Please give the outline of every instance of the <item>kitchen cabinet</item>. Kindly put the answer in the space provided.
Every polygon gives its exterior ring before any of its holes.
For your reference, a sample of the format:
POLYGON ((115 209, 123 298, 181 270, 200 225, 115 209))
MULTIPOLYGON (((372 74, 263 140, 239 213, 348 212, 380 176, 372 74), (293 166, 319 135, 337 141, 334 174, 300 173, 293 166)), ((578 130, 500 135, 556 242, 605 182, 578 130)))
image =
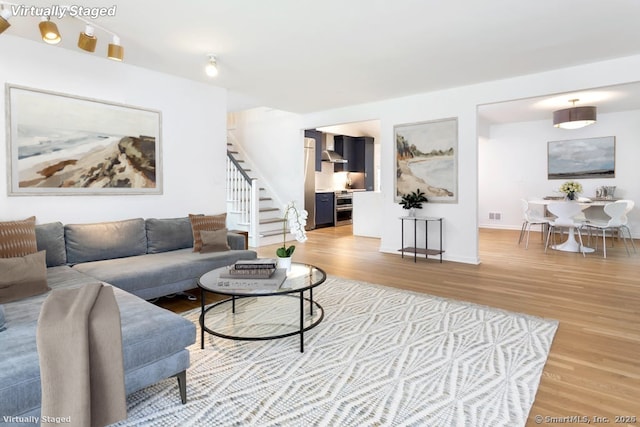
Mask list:
POLYGON ((315 150, 314 154, 315 158, 315 171, 321 172, 322 168, 321 158, 322 150, 322 132, 313 129, 307 129, 304 133, 305 138, 311 138, 315 140, 315 150))
POLYGON ((339 135, 334 136, 335 151, 348 161, 346 164, 336 164, 335 171, 360 172, 366 172, 368 161, 370 161, 370 166, 373 170, 373 143, 374 139, 371 137, 354 137, 339 135))
POLYGON ((334 150, 344 158, 348 163, 336 163, 334 167, 334 172, 358 172, 364 168, 363 157, 359 155, 360 147, 360 143, 353 137, 342 135, 336 135, 334 138, 334 150))
POLYGON ((368 191, 374 191, 374 174, 375 176, 374 167, 374 138, 370 137, 361 137, 364 141, 364 179, 365 189, 368 191))
POLYGON ((334 192, 320 192, 315 195, 316 200, 315 213, 315 219, 316 227, 330 226, 334 226, 334 214, 335 210, 334 203, 334 192))
POLYGON ((350 172, 364 173, 364 182, 366 191, 373 191, 374 183, 374 138, 370 137, 353 137, 341 135, 334 136, 335 151, 348 161, 346 164, 336 164, 334 168, 335 173, 343 171, 350 172))

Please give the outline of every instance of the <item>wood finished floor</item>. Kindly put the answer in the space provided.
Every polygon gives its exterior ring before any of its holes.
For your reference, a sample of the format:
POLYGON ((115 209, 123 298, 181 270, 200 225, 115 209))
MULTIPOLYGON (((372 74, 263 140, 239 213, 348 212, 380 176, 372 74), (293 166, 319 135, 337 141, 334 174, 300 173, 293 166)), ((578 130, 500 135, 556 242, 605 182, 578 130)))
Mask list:
MULTIPOLYGON (((322 268, 330 275, 376 283, 558 320, 559 325, 528 421, 526 426, 567 424, 543 418, 542 424, 536 423, 535 416, 558 417, 587 416, 593 425, 604 425, 593 417, 606 417, 612 425, 640 426, 640 253, 627 256, 622 242, 615 242, 615 247, 608 248, 606 260, 600 252, 584 257, 580 254, 549 251, 545 255, 539 233, 532 233, 529 248, 517 244, 518 231, 484 229, 480 231, 480 266, 420 259, 417 263, 397 255, 378 252, 380 241, 374 238, 354 237, 350 226, 314 230, 308 233, 308 242, 296 245, 295 261, 312 263, 322 268), (636 421, 620 419, 615 419, 620 416, 635 417, 636 421)), ((177 312, 199 307, 199 302, 189 302, 185 298, 161 299, 157 304, 177 312)), ((259 257, 272 257, 277 245, 258 248, 259 257)))

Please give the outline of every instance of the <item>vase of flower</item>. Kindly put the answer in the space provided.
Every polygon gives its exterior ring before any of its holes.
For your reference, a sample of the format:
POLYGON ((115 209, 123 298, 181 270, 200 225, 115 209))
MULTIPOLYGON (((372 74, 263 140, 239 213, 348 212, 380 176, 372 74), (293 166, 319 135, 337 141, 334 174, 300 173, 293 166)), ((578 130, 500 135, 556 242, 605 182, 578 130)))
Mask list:
POLYGON ((306 210, 298 210, 294 202, 291 202, 285 206, 285 214, 283 224, 283 246, 277 249, 276 253, 278 260, 278 268, 286 268, 287 273, 291 271, 292 256, 295 249, 295 245, 290 245, 287 247, 286 243, 287 225, 297 241, 302 242, 307 240, 305 228, 306 220, 308 214, 306 210))
POLYGON ((573 181, 568 181, 563 183, 559 190, 561 192, 565 193, 566 199, 572 201, 577 199, 577 195, 583 191, 582 186, 580 183, 573 181))

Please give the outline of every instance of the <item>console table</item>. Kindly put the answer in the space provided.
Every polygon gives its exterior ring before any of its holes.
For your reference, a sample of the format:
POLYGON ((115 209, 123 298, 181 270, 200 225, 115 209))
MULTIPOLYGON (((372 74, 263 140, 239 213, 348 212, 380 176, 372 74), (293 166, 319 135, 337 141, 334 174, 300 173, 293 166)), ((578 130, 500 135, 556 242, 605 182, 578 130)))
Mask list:
POLYGON ((417 262, 417 254, 424 254, 426 259, 428 259, 429 255, 439 255, 440 263, 442 263, 442 255, 444 251, 442 248, 442 224, 443 218, 439 217, 407 216, 403 216, 399 218, 401 221, 402 246, 400 250, 404 259, 404 252, 414 253, 414 262, 417 262), (428 230, 430 222, 437 222, 439 225, 439 249, 428 249, 428 230), (414 240, 414 246, 408 247, 404 247, 404 225, 405 221, 413 222, 414 240), (417 247, 417 224, 420 220, 425 222, 425 247, 421 248, 417 247))

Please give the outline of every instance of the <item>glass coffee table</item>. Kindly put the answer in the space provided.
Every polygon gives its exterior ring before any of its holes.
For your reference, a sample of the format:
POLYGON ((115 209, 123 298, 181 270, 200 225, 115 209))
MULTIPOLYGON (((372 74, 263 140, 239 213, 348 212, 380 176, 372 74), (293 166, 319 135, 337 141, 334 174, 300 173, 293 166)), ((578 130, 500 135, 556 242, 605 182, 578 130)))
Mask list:
POLYGON ((204 349, 204 332, 226 339, 252 341, 277 339, 296 335, 300 335, 300 351, 304 353, 304 333, 318 325, 324 317, 324 310, 313 298, 313 289, 326 281, 326 274, 323 270, 313 265, 298 263, 292 263, 291 269, 282 285, 276 289, 232 289, 218 286, 218 277, 227 267, 213 270, 200 277, 198 284, 201 291, 201 313, 200 317, 201 335, 201 349, 204 349), (205 307, 205 292, 229 296, 228 298, 205 307), (308 296, 304 295, 308 290, 308 296))

